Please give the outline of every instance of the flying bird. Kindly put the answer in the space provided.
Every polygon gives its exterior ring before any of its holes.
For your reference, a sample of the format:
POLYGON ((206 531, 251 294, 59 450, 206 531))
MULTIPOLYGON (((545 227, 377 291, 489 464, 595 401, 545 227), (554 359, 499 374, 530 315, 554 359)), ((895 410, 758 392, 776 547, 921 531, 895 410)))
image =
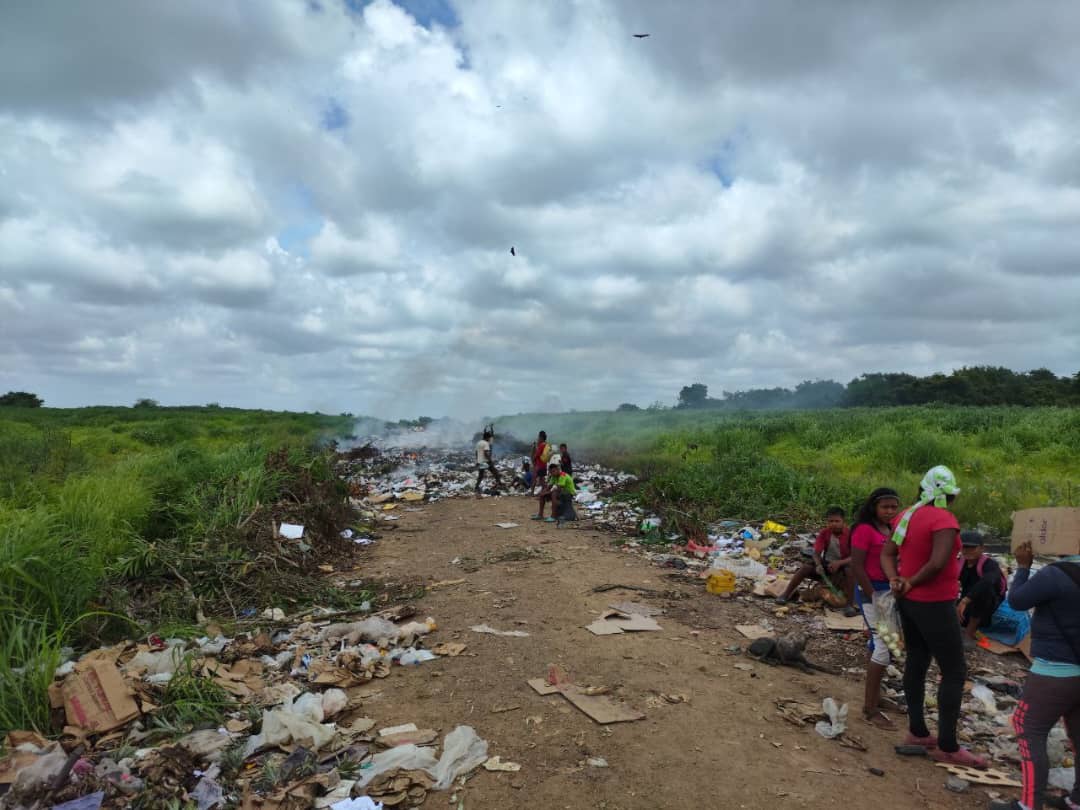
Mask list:
POLYGON ((650 34, 648 33, 636 33, 632 35, 632 36, 636 38, 646 38, 650 36, 650 34))
POLYGON ((510 249, 510 252, 512 256, 516 256, 515 246, 514 248, 513 245, 510 249))

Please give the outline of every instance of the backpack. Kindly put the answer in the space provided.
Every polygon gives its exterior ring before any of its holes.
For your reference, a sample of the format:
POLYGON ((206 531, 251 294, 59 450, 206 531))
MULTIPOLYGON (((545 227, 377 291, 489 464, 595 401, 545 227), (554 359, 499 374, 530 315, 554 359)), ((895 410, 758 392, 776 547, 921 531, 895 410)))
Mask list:
MULTIPOLYGON (((1007 577, 1002 569, 998 589, 1000 598, 1004 599, 1007 589, 1008 583, 1007 577)), ((976 572, 981 580, 986 561, 990 558, 986 554, 982 554, 976 564, 976 572)))
POLYGON ((546 466, 552 454, 552 446, 550 442, 545 442, 544 447, 540 455, 540 461, 546 466))

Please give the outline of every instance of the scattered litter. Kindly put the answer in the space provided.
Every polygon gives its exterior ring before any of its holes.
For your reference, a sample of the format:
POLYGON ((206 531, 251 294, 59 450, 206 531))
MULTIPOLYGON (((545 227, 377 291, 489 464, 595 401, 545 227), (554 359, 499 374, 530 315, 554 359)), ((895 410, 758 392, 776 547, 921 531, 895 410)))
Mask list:
POLYGON ((519 527, 520 524, 512 522, 501 522, 495 524, 498 528, 505 529, 510 529, 519 527))
POLYGON ((429 771, 436 781, 434 786, 435 790, 446 790, 457 777, 481 765, 487 758, 488 743, 480 738, 470 726, 459 726, 446 736, 443 745, 443 753, 437 764, 429 771))
POLYGON ((596 635, 603 635, 620 634, 625 632, 658 631, 662 629, 654 619, 648 616, 635 613, 624 613, 617 610, 605 612, 599 619, 584 628, 596 635))
POLYGON ((591 767, 598 768, 605 768, 609 767, 606 759, 602 757, 593 757, 586 760, 587 764, 591 767))
POLYGON ((506 631, 501 631, 485 624, 481 625, 476 625, 469 627, 473 632, 492 635, 510 637, 528 637, 530 633, 518 630, 506 631))
POLYGON ((970 786, 969 782, 963 779, 953 775, 950 775, 945 782, 946 789, 955 793, 963 793, 968 791, 970 786))
POLYGON ((467 649, 467 645, 463 643, 453 642, 442 642, 433 646, 431 650, 436 656, 455 657, 459 656, 467 649))
POLYGON ((967 782, 998 787, 1023 787, 1021 782, 1000 771, 994 769, 980 770, 968 766, 954 765, 946 763, 936 763, 937 767, 945 768, 951 775, 967 782))
POLYGON ((383 804, 374 802, 370 797, 362 796, 363 797, 351 798, 331 805, 331 810, 383 810, 383 804))
POLYGON ((596 722, 603 725, 621 722, 630 722, 644 719, 645 715, 622 704, 605 695, 587 695, 584 690, 570 683, 550 684, 548 680, 537 678, 528 681, 529 685, 540 695, 560 694, 569 702, 596 722))
POLYGON ((287 618, 285 612, 280 608, 267 608, 260 614, 262 618, 274 621, 283 621, 287 618))
POLYGON ((521 764, 509 761, 503 762, 499 756, 495 756, 486 760, 483 764, 485 770, 496 772, 517 772, 521 770, 521 764))
MULTIPOLYGON (((98 810, 102 805, 105 795, 104 791, 99 791, 59 804, 53 805, 52 810, 98 810)), ((201 804, 199 810, 206 810, 201 804)))
POLYGON ((409 723, 396 726, 380 729, 378 733, 380 737, 408 732, 414 732, 418 730, 418 728, 415 723, 409 723))
POLYGON ((847 617, 830 612, 826 612, 824 619, 824 625, 829 630, 850 632, 851 631, 865 630, 866 626, 864 618, 860 615, 851 617, 847 617))
POLYGON ((89 733, 106 732, 124 725, 140 715, 139 708, 115 664, 94 660, 75 672, 65 680, 60 688, 68 724, 89 733))
POLYGON ((302 538, 304 533, 304 526, 302 525, 287 523, 281 523, 279 529, 280 536, 286 539, 294 540, 298 540, 302 538))
POLYGON ((649 617, 657 616, 663 614, 664 610, 651 606, 636 602, 623 601, 625 602, 612 603, 608 606, 612 609, 624 614, 634 614, 649 617))

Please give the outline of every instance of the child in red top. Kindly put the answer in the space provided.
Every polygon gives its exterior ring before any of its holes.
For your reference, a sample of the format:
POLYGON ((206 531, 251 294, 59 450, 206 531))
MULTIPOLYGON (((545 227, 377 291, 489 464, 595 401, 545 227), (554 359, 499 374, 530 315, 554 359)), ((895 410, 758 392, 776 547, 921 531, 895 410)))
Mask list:
POLYGON ((845 616, 857 616, 858 612, 853 605, 854 580, 850 575, 849 567, 851 558, 850 536, 846 523, 844 510, 838 507, 832 507, 826 512, 827 525, 818 535, 815 541, 812 560, 805 563, 795 574, 782 595, 775 600, 780 604, 785 604, 790 600, 804 580, 808 578, 820 581, 827 581, 843 593, 846 598, 845 616))

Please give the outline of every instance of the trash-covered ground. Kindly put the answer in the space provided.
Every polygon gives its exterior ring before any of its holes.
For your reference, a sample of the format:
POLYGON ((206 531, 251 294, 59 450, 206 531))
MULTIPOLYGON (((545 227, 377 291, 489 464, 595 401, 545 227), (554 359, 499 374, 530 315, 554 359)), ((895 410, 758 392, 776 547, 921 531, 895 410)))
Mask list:
MULTIPOLYGON (((686 806, 826 806, 839 791, 869 790, 888 807, 975 807, 1002 787, 947 793, 943 771, 892 754, 895 737, 860 723, 863 634, 819 602, 778 607, 768 595, 784 572, 798 567, 808 537, 785 527, 727 522, 711 526, 703 544, 690 544, 620 496, 630 477, 595 467, 577 467, 581 521, 563 528, 529 522, 536 502, 523 497, 473 497, 472 452, 361 446, 340 455, 338 465, 355 513, 333 529, 344 550, 320 557, 317 572, 334 591, 371 595, 367 603, 346 610, 318 607, 289 614, 277 607, 236 610, 239 620, 206 620, 197 639, 145 638, 90 652, 60 668, 53 689, 56 742, 28 731, 11 735, 0 774, 0 807, 9 808, 350 808, 431 806, 616 808, 686 806), (807 634, 806 658, 842 674, 840 678, 770 666, 745 655, 754 637, 795 631, 807 634), (730 594, 708 592, 706 574, 727 570, 736 575, 730 594)), ((1013 776, 1016 750, 1003 727, 1025 669, 1022 658, 976 651, 964 736, 1013 776)), ((299 513, 279 516, 272 533, 277 543, 303 543, 310 532, 299 513)), ((516 456, 498 463, 506 484, 520 465, 516 456)), ((1054 764, 1070 761, 1061 745, 1054 764)))

